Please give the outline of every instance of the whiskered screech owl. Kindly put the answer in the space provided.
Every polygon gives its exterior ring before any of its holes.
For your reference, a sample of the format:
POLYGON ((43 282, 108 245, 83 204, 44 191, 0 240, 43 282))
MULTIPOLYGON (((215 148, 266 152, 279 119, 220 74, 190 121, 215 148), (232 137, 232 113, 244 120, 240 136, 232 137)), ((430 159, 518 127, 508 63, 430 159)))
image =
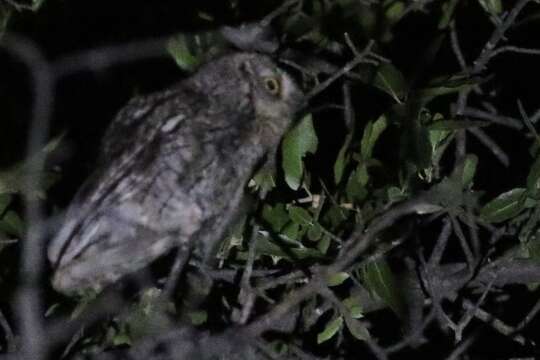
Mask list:
POLYGON ((98 290, 126 275, 142 268, 175 247, 211 248, 223 238, 225 230, 236 215, 248 181, 256 168, 268 156, 273 156, 281 138, 290 125, 303 100, 303 95, 292 79, 267 56, 253 53, 235 53, 218 58, 202 66, 195 74, 171 88, 161 92, 133 99, 119 113, 106 133, 96 171, 81 188, 70 205, 63 226, 48 247, 48 257, 54 268, 53 287, 59 291, 69 294, 91 289, 98 290))

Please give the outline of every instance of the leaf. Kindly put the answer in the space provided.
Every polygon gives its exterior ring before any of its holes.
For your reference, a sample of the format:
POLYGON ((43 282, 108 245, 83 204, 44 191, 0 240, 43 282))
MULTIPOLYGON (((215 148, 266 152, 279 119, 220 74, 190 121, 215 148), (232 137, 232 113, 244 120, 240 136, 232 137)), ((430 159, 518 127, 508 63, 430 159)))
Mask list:
POLYGON ((501 0, 478 0, 479 3, 485 11, 492 15, 500 15, 503 9, 501 0))
POLYGON ((430 131, 448 131, 465 129, 482 127, 490 125, 490 123, 486 121, 476 121, 470 120, 466 121, 458 120, 441 120, 443 121, 438 121, 431 124, 426 128, 430 131))
POLYGON ((37 153, 29 157, 26 161, 22 161, 5 170, 0 171, 0 194, 8 194, 25 193, 31 197, 43 198, 45 195, 44 191, 58 179, 57 175, 53 173, 44 171, 41 174, 35 172, 35 166, 41 164, 49 154, 57 148, 64 134, 54 138, 37 153), (38 189, 37 178, 40 174, 42 176, 42 187, 38 189))
POLYGON ((396 280, 386 260, 382 259, 378 259, 367 263, 362 266, 362 275, 366 288, 377 295, 400 317, 404 315, 404 305, 398 289, 396 280))
POLYGON ((462 182, 463 187, 465 187, 469 186, 474 178, 476 171, 478 162, 478 158, 476 155, 472 154, 467 154, 463 167, 462 182))
POLYGON ((308 211, 303 208, 296 206, 291 206, 288 208, 288 212, 292 221, 300 225, 304 226, 308 226, 313 224, 312 216, 308 211))
POLYGON ((309 227, 307 234, 309 240, 313 241, 317 241, 320 240, 323 234, 323 230, 320 224, 316 223, 313 224, 313 225, 309 227))
POLYGON ((290 221, 289 215, 286 209, 285 204, 279 203, 272 207, 272 206, 265 204, 262 211, 262 218, 271 226, 272 230, 278 233, 282 230, 285 225, 290 221))
POLYGON ((353 134, 349 133, 346 137, 344 142, 338 154, 336 161, 334 165, 334 180, 337 185, 341 181, 346 164, 347 160, 346 156, 353 134))
POLYGON ((535 161, 531 167, 530 171, 527 178, 527 189, 531 194, 531 196, 537 198, 540 192, 540 155, 535 161))
POLYGON ((192 325, 197 326, 201 325, 207 322, 208 316, 207 312, 203 310, 199 310, 201 311, 193 311, 188 314, 190 318, 192 325))
POLYGON ((443 13, 439 21, 438 28, 440 30, 446 29, 450 23, 453 17, 456 7, 457 4, 459 0, 451 0, 442 4, 442 9, 443 13))
POLYGON ((258 190, 263 198, 265 194, 266 194, 276 186, 275 179, 274 180, 275 172, 271 167, 267 166, 263 166, 252 178, 255 190, 258 190))
POLYGON ((178 66, 183 70, 191 72, 199 65, 201 61, 189 48, 187 43, 187 39, 185 35, 180 34, 180 35, 174 37, 168 41, 167 46, 167 50, 173 58, 178 66))
POLYGON ((392 24, 393 24, 399 21, 405 13, 405 6, 403 2, 399 1, 392 3, 386 10, 385 14, 388 21, 392 24))
POLYGON ((11 202, 12 200, 12 196, 9 194, 0 194, 0 215, 1 217, 11 202))
POLYGON ((0 230, 10 235, 21 237, 24 235, 25 230, 25 226, 22 220, 16 212, 9 210, 0 220, 0 230))
MULTIPOLYGON (((297 259, 319 259, 323 258, 323 254, 319 251, 315 249, 304 247, 297 247, 302 245, 295 242, 295 248, 290 244, 285 243, 283 239, 280 244, 275 243, 279 240, 274 240, 268 237, 269 236, 260 235, 257 241, 256 254, 265 255, 283 258, 293 261, 297 259)), ((243 260, 247 259, 247 253, 239 253, 239 259, 243 260)))
POLYGON ((336 273, 331 275, 326 279, 327 285, 331 287, 340 285, 346 280, 350 277, 348 273, 344 272, 338 272, 336 273))
POLYGON ((486 204, 480 211, 480 217, 487 222, 493 223, 505 221, 514 217, 520 213, 525 208, 525 204, 527 189, 523 188, 515 188, 498 196, 486 204))
POLYGON ((282 146, 282 166, 284 171, 286 184, 292 189, 296 190, 300 187, 304 171, 302 159, 309 153, 314 154, 318 145, 318 140, 313 126, 311 114, 308 114, 294 127, 288 132, 283 141, 282 146))
POLYGON ((417 95, 417 101, 421 104, 425 105, 440 96, 451 94, 470 89, 477 83, 477 80, 461 75, 456 75, 452 76, 448 76, 443 78, 436 79, 427 87, 420 90, 417 95))
POLYGON ((394 66, 392 64, 384 63, 378 69, 375 80, 373 84, 376 87, 389 95, 394 99, 396 103, 401 104, 406 96, 407 92, 407 85, 403 76, 401 72, 394 66))
POLYGON ((12 9, 10 8, 2 2, 0 2, 0 40, 3 35, 7 27, 7 25, 12 14, 12 9))
POLYGON ((364 160, 371 159, 374 146, 380 136, 387 126, 387 120, 385 115, 381 115, 373 124, 371 121, 365 127, 361 142, 361 153, 364 160))
POLYGON ((351 317, 345 317, 345 321, 347 328, 349 331, 356 339, 364 341, 370 338, 370 335, 368 330, 364 323, 351 317))
POLYGON ((317 335, 317 343, 320 344, 324 342, 329 340, 337 334, 339 330, 341 330, 343 323, 343 318, 340 316, 334 319, 326 324, 324 330, 317 335))
POLYGON ((354 296, 354 295, 347 298, 343 301, 343 303, 347 308, 349 311, 350 316, 354 319, 364 318, 364 313, 360 297, 358 296, 354 296))

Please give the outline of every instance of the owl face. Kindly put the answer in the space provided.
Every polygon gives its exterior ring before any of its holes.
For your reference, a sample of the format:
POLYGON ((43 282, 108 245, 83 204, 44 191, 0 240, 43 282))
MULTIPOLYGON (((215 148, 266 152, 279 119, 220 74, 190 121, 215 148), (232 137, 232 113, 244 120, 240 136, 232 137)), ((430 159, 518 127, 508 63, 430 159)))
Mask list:
POLYGON ((258 141, 268 144, 268 146, 275 146, 291 123, 295 113, 301 106, 304 99, 302 92, 291 76, 276 66, 274 62, 269 57, 257 54, 253 54, 245 59, 241 59, 240 68, 247 78, 249 86, 249 94, 250 100, 254 109, 255 118, 258 123, 260 137, 258 141))

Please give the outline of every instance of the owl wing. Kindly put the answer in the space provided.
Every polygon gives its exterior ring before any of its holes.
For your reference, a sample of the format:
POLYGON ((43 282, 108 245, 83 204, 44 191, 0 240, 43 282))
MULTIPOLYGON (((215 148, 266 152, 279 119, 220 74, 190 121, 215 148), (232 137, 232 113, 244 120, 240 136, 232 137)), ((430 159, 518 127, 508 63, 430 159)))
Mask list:
MULTIPOLYGON (((178 139, 188 140, 194 138, 189 123, 197 115, 192 105, 193 101, 204 101, 204 97, 177 87, 175 89, 153 94, 130 101, 126 107, 120 111, 107 130, 97 168, 74 197, 66 214, 64 226, 49 246, 48 255, 53 264, 71 260, 75 255, 83 250, 92 240, 92 236, 79 236, 83 233, 87 233, 93 221, 131 196, 134 189, 151 187, 150 174, 145 173, 159 153, 159 148, 174 135, 178 139), (173 130, 171 120, 175 125, 173 130), (134 119, 129 117, 135 115, 134 119)), ((184 167, 189 167, 189 163, 194 160, 189 157, 177 160, 178 172, 184 167)))

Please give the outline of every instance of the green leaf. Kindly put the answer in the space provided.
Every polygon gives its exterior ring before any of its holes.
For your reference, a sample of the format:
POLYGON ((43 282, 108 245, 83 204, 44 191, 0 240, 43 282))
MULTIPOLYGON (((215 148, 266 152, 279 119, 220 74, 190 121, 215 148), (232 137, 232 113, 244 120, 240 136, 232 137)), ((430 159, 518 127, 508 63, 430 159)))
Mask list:
POLYGON ((458 130, 488 126, 490 123, 486 121, 477 121, 469 120, 465 121, 459 120, 441 120, 443 121, 438 121, 431 124, 426 128, 430 131, 447 131, 458 130))
POLYGON ((312 216, 308 211, 303 208, 296 206, 290 206, 288 209, 289 214, 292 221, 300 225, 304 226, 308 226, 313 224, 312 216))
POLYGON ((386 260, 382 259, 378 259, 367 263, 362 266, 362 278, 367 289, 376 294, 400 317, 404 315, 404 305, 398 289, 396 280, 386 260))
POLYGON ((330 245, 331 241, 331 239, 329 235, 327 234, 323 234, 321 238, 318 242, 317 244, 317 248, 321 253, 322 254, 326 254, 330 245))
POLYGON ((5 170, 0 171, 0 194, 8 194, 25 193, 31 197, 44 198, 46 189, 54 183, 59 178, 56 174, 44 171, 43 173, 39 174, 35 172, 34 168, 45 160, 48 155, 55 150, 63 137, 63 133, 59 136, 54 138, 37 153, 33 155, 25 161, 22 161, 5 170), (43 178, 42 187, 38 189, 38 185, 36 179, 40 174, 43 178))
MULTIPOLYGON (((295 243, 295 245, 287 244, 283 239, 278 246, 275 242, 279 240, 271 240, 268 236, 260 235, 257 242, 256 250, 257 254, 265 255, 287 259, 293 261, 297 259, 320 259, 324 256, 320 251, 313 249, 301 246, 301 244, 295 243)), ((243 260, 247 259, 247 253, 243 254, 239 254, 239 259, 243 260)))
POLYGON ((347 183, 346 188, 346 193, 348 198, 352 201, 362 201, 368 194, 366 186, 369 180, 369 175, 367 171, 365 164, 361 164, 350 176, 347 183))
POLYGON ((313 125, 311 114, 308 114, 292 129, 286 134, 282 144, 282 166, 284 171, 286 184, 292 189, 297 190, 300 186, 304 172, 304 168, 302 160, 308 153, 314 154, 318 145, 318 140, 313 125))
POLYGON ((364 313, 362 304, 361 300, 359 296, 354 296, 354 295, 347 298, 343 301, 343 303, 347 308, 349 310, 350 316, 354 319, 364 318, 364 313))
POLYGON ((370 338, 370 335, 368 330, 364 323, 351 317, 345 317, 345 321, 347 328, 349 331, 356 339, 364 341, 370 338))
POLYGON ((267 166, 263 166, 252 178, 255 190, 258 190, 263 196, 266 194, 276 186, 275 179, 274 180, 275 173, 271 167, 267 166))
POLYGON ((333 337, 341 330, 343 323, 343 318, 340 316, 334 319, 326 324, 324 330, 317 335, 317 343, 320 344, 331 339, 333 337))
POLYGON ((439 21, 438 28, 438 29, 442 30, 447 28, 454 16, 453 17, 456 7, 456 6, 459 0, 450 0, 442 4, 442 9, 443 13, 439 21))
POLYGON ((201 325, 207 322, 208 316, 207 312, 203 310, 199 310, 201 311, 193 311, 189 313, 189 315, 192 325, 197 326, 201 325))
POLYGON ((498 196, 486 204, 480 211, 480 216, 484 221, 493 223, 500 222, 513 218, 521 212, 525 208, 525 204, 527 189, 521 188, 515 188, 498 196))
POLYGON ((400 1, 395 1, 397 2, 392 3, 386 10, 385 14, 388 21, 392 24, 397 22, 401 19, 404 14, 405 7, 404 3, 400 1))
POLYGON ((285 225, 290 221, 289 215, 286 209, 285 204, 279 203, 272 207, 272 206, 265 204, 262 211, 262 218, 271 226, 272 230, 278 233, 282 230, 285 225))
POLYGON ((375 80, 373 84, 376 87, 389 95, 393 98, 396 103, 401 104, 405 98, 407 93, 407 85, 403 76, 401 72, 394 66, 392 64, 384 63, 378 69, 375 80))
POLYGON ((369 160, 372 156, 373 149, 378 139, 387 126, 387 120, 385 115, 381 115, 373 124, 371 121, 365 127, 361 142, 361 153, 364 160, 369 160))
POLYGON ((0 220, 0 230, 10 235, 21 237, 24 235, 25 230, 25 226, 22 220, 16 212, 9 210, 0 220))
POLYGON ((532 194, 530 195, 536 198, 537 198, 540 193, 540 155, 535 161, 532 166, 527 178, 527 190, 532 194))
POLYGON ((346 280, 350 277, 348 273, 344 272, 338 272, 336 273, 331 275, 326 279, 327 285, 331 287, 340 285, 346 280))
POLYGON ((310 226, 307 232, 308 239, 312 241, 319 241, 324 233, 323 230, 323 229, 320 224, 316 223, 315 223, 311 226, 310 226))
POLYGON ((478 158, 476 155, 472 154, 467 154, 463 167, 462 183, 463 187, 466 187, 471 184, 476 172, 478 162, 478 158))
POLYGON ((169 40, 167 44, 167 50, 173 58, 179 67, 184 70, 190 72, 194 70, 200 63, 200 59, 190 50, 187 43, 187 39, 185 35, 179 35, 169 40))
POLYGON ((0 215, 1 217, 11 202, 12 200, 12 196, 9 194, 0 194, 0 215))
POLYGON ((334 180, 337 185, 340 182, 342 178, 344 170, 348 160, 346 156, 352 137, 353 133, 349 133, 346 137, 344 143, 339 152, 336 161, 334 165, 334 180))
POLYGON ((440 96, 451 94, 470 89, 476 84, 477 80, 468 77, 463 75, 454 75, 433 80, 426 88, 420 90, 417 95, 417 101, 421 104, 426 104, 430 102, 434 99, 440 96))
POLYGON ((10 8, 2 2, 0 2, 0 40, 3 35, 7 27, 7 25, 12 14, 12 9, 10 8))
POLYGON ((499 15, 503 11, 502 4, 501 0, 478 0, 479 3, 485 11, 492 15, 499 15))

